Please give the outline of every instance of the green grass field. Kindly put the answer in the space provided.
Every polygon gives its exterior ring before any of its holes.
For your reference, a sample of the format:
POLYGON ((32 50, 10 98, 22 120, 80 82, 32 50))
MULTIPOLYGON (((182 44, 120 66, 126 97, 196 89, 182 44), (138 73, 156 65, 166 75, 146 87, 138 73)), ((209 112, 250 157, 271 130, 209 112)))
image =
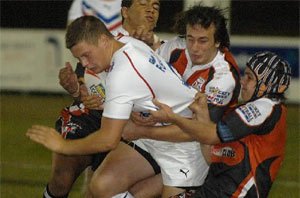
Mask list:
MULTIPOLYGON (((61 96, 39 96, 17 95, 2 95, 1 96, 1 151, 1 186, 1 198, 37 198, 42 197, 42 192, 49 177, 51 169, 51 153, 42 147, 32 142, 24 136, 26 131, 32 124, 42 124, 54 127, 54 123, 58 116, 60 110, 66 105, 70 104, 70 98, 61 96)), ((286 150, 286 157, 278 177, 273 186, 271 193, 269 197, 274 198, 300 198, 300 141, 299 137, 300 119, 299 120, 300 109, 299 105, 290 105, 288 115, 288 138, 286 150)), ((70 198, 82 197, 81 190, 82 177, 81 177, 70 194, 70 198)))

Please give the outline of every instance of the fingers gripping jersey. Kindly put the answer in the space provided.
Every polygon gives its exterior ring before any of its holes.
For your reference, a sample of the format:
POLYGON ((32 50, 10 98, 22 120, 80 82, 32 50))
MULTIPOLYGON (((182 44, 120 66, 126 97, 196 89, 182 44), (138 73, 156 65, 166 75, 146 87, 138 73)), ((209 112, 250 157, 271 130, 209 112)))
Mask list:
POLYGON ((82 16, 87 15, 91 15, 96 17, 100 19, 105 25, 108 29, 109 31, 113 31, 117 30, 122 27, 121 5, 121 0, 108 0, 110 1, 104 0, 74 0, 69 11, 68 15, 68 19, 69 21, 74 20, 79 17, 82 16))
POLYGON ((172 64, 172 65, 189 85, 202 92, 206 93, 209 105, 211 119, 216 122, 220 120, 225 111, 228 107, 232 107, 237 104, 240 88, 238 67, 231 54, 227 50, 223 53, 219 51, 215 57, 211 62, 204 65, 193 65, 190 59, 186 46, 185 38, 177 37, 162 45, 160 49, 157 52, 164 58, 172 64))
MULTIPOLYGON (((128 40, 129 42, 115 53, 112 60, 111 67, 106 79, 106 99, 104 109, 103 116, 114 119, 129 119, 131 112, 134 111, 147 113, 151 110, 158 108, 152 103, 152 99, 156 98, 161 102, 167 104, 172 108, 174 112, 186 117, 192 117, 192 112, 187 108, 192 102, 197 91, 185 83, 177 72, 159 56, 152 51, 150 47, 138 40, 127 37, 121 37, 123 41, 128 40)), ((160 166, 164 185, 171 186, 184 186, 188 187, 201 185, 206 177, 208 171, 208 167, 201 153, 199 142, 184 142, 176 143, 146 139, 140 139, 132 142, 150 154, 160 166)))
MULTIPOLYGON (((56 129, 61 133, 64 138, 69 139, 75 139, 84 137, 93 132, 99 129, 102 111, 98 110, 92 110, 88 109, 79 101, 75 101, 69 106, 63 109, 59 118, 56 123, 56 129)), ((86 86, 89 94, 98 95, 105 99, 105 80, 107 73, 103 72, 98 74, 96 74, 89 70, 84 68, 79 62, 76 67, 75 72, 80 82, 86 86)))
MULTIPOLYGON (((102 114, 102 111, 96 110, 91 110, 86 108, 80 101, 76 101, 71 105, 63 109, 59 118, 56 123, 56 129, 62 134, 64 138, 70 139, 74 139, 82 137, 87 135, 92 132, 96 131, 99 127, 102 114)), ((106 71, 96 74, 90 70, 86 69, 79 63, 78 63, 75 70, 80 83, 86 86, 89 94, 98 95, 105 99, 105 84, 107 72, 106 71)), ((126 43, 133 40, 129 38, 125 37, 118 37, 117 39, 122 42, 126 43)), ((134 39, 135 45, 145 45, 140 41, 134 39)), ((126 31, 122 28, 123 32, 126 31)))
POLYGON ((152 99, 156 98, 160 101, 167 104, 172 107, 175 112, 185 116, 191 116, 191 112, 187 107, 193 100, 196 90, 186 85, 178 73, 171 68, 162 58, 157 55, 145 44, 132 38, 132 41, 128 43, 114 54, 110 70, 107 76, 106 83, 106 98, 104 116, 117 119, 128 119, 131 111, 143 111, 154 110, 157 108, 152 104, 152 99))
POLYGON ((286 109, 283 105, 266 98, 262 98, 238 107, 235 111, 228 114, 223 121, 230 130, 225 130, 218 126, 218 134, 223 143, 216 145, 212 148, 212 162, 209 174, 204 188, 208 188, 220 186, 219 197, 240 197, 240 196, 265 198, 268 194, 275 178, 283 161, 286 138, 286 109))

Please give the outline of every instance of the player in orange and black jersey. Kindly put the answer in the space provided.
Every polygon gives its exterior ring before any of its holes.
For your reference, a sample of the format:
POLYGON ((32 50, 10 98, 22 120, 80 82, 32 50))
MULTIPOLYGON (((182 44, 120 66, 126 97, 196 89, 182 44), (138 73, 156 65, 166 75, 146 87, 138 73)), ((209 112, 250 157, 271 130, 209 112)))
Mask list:
MULTIPOLYGON (((205 95, 200 93, 197 95, 196 100, 190 107, 195 113, 195 120, 189 120, 172 113, 171 109, 165 105, 158 102, 156 104, 162 109, 151 114, 157 119, 162 119, 165 121, 170 121, 179 126, 185 132, 195 137, 201 143, 213 145, 211 152, 211 163, 208 175, 203 185, 197 189, 191 197, 198 198, 224 198, 228 197, 235 198, 239 197, 266 198, 277 175, 284 158, 284 150, 286 142, 286 123, 287 109, 284 103, 284 93, 287 89, 289 85, 291 76, 291 70, 289 64, 279 56, 271 52, 259 52, 249 59, 246 65, 245 76, 240 80, 242 85, 241 96, 245 103, 237 107, 231 112, 224 116, 221 121, 215 123, 211 122, 208 115, 207 100, 205 95)), ((181 194, 176 197, 187 197, 187 195, 181 194)))

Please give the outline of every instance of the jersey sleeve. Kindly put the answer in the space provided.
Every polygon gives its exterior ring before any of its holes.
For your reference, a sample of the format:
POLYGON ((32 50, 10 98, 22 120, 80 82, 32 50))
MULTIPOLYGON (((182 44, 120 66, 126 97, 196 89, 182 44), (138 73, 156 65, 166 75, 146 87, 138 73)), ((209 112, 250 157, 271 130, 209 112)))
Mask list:
POLYGON ((233 94, 236 84, 231 72, 225 71, 226 72, 221 72, 215 73, 213 77, 207 84, 205 88, 205 93, 207 94, 208 102, 216 106, 224 106, 228 105, 232 98, 233 94))
POLYGON ((133 108, 133 104, 138 107, 139 103, 139 100, 142 100, 149 96, 149 93, 145 87, 145 85, 134 71, 133 69, 127 66, 122 67, 122 64, 126 64, 126 63, 119 61, 119 65, 112 66, 114 67, 118 67, 118 70, 110 72, 106 79, 106 100, 105 100, 103 116, 114 119, 129 119, 131 113, 133 108))
POLYGON ((217 123, 217 132, 219 137, 222 142, 229 142, 233 141, 238 140, 248 135, 252 134, 261 135, 265 134, 269 132, 273 129, 280 117, 281 111, 280 105, 273 104, 267 100, 259 100, 252 102, 250 102, 240 106, 236 109, 230 113, 225 116, 223 120, 217 123))
POLYGON ((228 108, 228 106, 232 100, 237 85, 232 73, 228 70, 223 71, 225 72, 220 71, 215 73, 214 74, 211 80, 209 81, 205 87, 205 92, 207 96, 208 101, 208 105, 210 112, 210 116, 212 121, 217 122, 221 119, 224 114, 224 113, 228 108))
POLYGON ((179 37, 175 37, 175 38, 169 40, 161 45, 156 51, 156 53, 160 55, 165 61, 170 62, 170 57, 173 51, 177 49, 184 49, 185 47, 185 42, 184 38, 179 37))

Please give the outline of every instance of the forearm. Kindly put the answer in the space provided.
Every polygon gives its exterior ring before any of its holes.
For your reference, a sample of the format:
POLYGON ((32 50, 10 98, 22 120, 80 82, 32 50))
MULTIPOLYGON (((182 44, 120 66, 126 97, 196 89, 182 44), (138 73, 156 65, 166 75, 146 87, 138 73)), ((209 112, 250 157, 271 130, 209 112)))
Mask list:
POLYGON ((175 124, 182 130, 201 143, 211 145, 219 143, 220 141, 217 135, 216 130, 216 124, 211 121, 209 121, 203 122, 205 121, 187 119, 178 115, 174 117, 173 122, 175 124))
POLYGON ((93 133, 84 138, 75 140, 66 140, 62 146, 61 151, 62 154, 71 155, 84 155, 108 151, 114 149, 118 144, 121 138, 117 139, 113 139, 112 137, 102 135, 103 133, 99 131, 97 131, 93 133))
POLYGON ((208 165, 212 164, 211 163, 211 145, 203 144, 199 145, 201 146, 201 150, 202 154, 208 165))
POLYGON ((194 139, 188 134, 183 132, 178 126, 174 125, 170 125, 168 126, 164 126, 144 127, 140 127, 139 131, 140 130, 142 130, 143 137, 141 138, 145 138, 163 141, 176 142, 183 142, 194 141, 194 139))

